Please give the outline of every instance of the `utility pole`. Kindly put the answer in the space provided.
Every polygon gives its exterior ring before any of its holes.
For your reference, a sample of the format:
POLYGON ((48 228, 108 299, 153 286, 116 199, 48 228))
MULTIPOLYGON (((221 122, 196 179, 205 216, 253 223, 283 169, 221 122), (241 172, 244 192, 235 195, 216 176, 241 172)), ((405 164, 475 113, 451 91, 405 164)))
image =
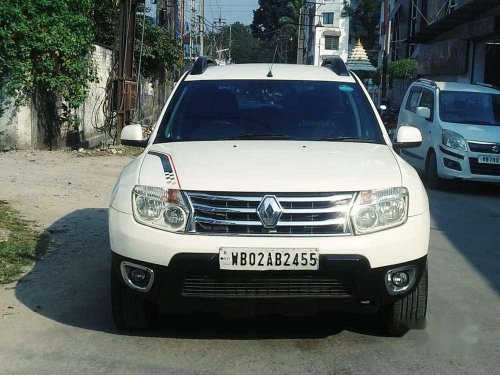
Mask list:
POLYGON ((205 0, 202 0, 201 10, 200 23, 200 56, 203 56, 204 54, 204 41, 205 21, 205 0))
POLYGON ((229 48, 228 55, 229 53, 229 58, 228 62, 231 63, 231 55, 232 39, 232 26, 230 23, 229 28, 229 48))
POLYGON ((115 107, 117 114, 116 137, 115 141, 118 145, 120 141, 121 132, 124 126, 130 122, 131 116, 131 111, 135 109, 135 97, 137 94, 137 83, 132 81, 133 77, 133 63, 137 5, 145 0, 120 0, 120 15, 119 34, 120 38, 119 51, 118 72, 116 80, 117 93, 115 107))
POLYGON ((384 0, 384 38, 383 61, 382 71, 381 84, 381 98, 383 99, 387 97, 387 80, 388 66, 389 32, 389 23, 388 19, 389 15, 389 0, 384 0))
POLYGON ((303 58, 304 56, 303 52, 304 44, 304 26, 302 26, 306 23, 304 21, 305 19, 303 11, 305 11, 303 7, 302 6, 299 10, 299 24, 297 40, 297 64, 303 64, 304 60, 303 58))

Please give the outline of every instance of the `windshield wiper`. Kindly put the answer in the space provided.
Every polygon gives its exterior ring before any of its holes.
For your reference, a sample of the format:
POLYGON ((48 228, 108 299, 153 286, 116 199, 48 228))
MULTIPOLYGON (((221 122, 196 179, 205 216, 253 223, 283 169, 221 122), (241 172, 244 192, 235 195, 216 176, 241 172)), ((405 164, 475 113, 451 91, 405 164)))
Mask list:
POLYGON ((379 144, 380 142, 376 140, 367 138, 353 137, 326 137, 316 140, 319 141, 340 142, 349 142, 370 143, 375 143, 379 144))
POLYGON ((290 136, 286 135, 278 134, 241 134, 236 136, 230 137, 217 138, 216 140, 264 140, 283 139, 290 139, 290 136))

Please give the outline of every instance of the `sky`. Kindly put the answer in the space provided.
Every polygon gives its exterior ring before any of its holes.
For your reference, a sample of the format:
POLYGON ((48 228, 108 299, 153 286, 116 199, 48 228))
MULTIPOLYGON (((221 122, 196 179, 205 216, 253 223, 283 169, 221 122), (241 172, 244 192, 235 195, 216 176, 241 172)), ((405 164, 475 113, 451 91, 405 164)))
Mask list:
MULTIPOLYGON (((212 23, 217 18, 218 20, 220 10, 222 18, 229 24, 236 22, 241 22, 248 25, 252 23, 253 17, 253 10, 258 8, 258 0, 205 0, 205 17, 208 22, 212 23)), ((147 15, 156 18, 156 6, 154 5, 152 0, 146 0, 146 8, 148 11, 147 15)), ((189 4, 189 0, 185 2, 189 4)))
POLYGON ((218 18, 219 11, 219 7, 223 17, 228 24, 238 21, 249 25, 253 19, 253 10, 258 8, 258 0, 205 0, 206 14, 206 19, 212 22, 214 18, 218 18))

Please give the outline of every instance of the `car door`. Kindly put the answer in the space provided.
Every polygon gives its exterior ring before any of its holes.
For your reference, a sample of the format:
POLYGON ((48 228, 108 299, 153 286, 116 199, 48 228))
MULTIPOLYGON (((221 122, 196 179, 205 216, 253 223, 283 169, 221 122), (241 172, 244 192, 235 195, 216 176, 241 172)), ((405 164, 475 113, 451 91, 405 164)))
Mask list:
MULTIPOLYGON (((400 113, 400 118, 398 122, 398 127, 403 126, 408 126, 415 127, 422 131, 420 128, 422 124, 418 121, 415 113, 420 101, 422 91, 422 87, 414 85, 410 89, 406 101, 401 108, 400 113)), ((422 159, 421 153, 417 153, 415 148, 409 149, 401 149, 401 156, 415 167, 423 170, 425 167, 425 163, 422 159)))
POLYGON ((418 147, 410 149, 411 152, 415 154, 415 157, 418 161, 419 167, 425 169, 425 163, 427 154, 430 147, 433 147, 432 137, 434 113, 435 96, 433 91, 423 87, 417 107, 426 107, 430 109, 431 116, 427 119, 414 115, 415 126, 420 130, 422 137, 422 144, 418 147))

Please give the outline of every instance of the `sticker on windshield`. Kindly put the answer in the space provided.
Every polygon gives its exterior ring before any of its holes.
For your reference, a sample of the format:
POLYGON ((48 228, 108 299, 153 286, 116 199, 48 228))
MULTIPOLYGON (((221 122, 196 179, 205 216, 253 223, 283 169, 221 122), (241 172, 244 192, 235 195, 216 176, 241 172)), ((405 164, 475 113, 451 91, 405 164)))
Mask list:
POLYGON ((353 90, 353 88, 349 86, 345 85, 340 85, 339 87, 339 91, 340 90, 344 92, 352 92, 353 90))

